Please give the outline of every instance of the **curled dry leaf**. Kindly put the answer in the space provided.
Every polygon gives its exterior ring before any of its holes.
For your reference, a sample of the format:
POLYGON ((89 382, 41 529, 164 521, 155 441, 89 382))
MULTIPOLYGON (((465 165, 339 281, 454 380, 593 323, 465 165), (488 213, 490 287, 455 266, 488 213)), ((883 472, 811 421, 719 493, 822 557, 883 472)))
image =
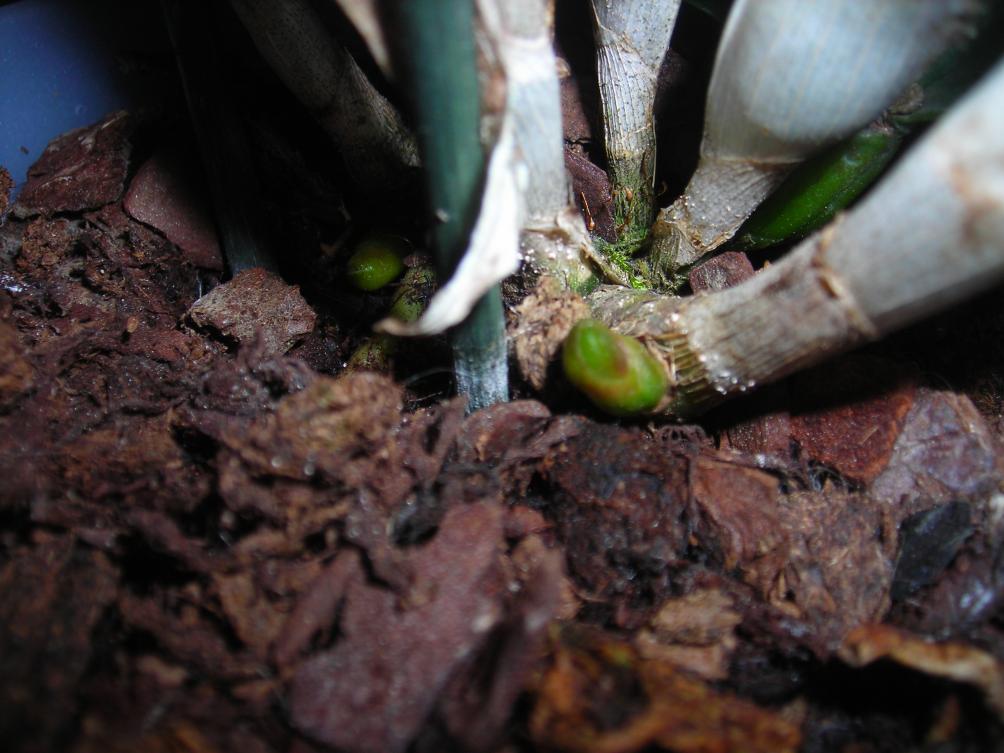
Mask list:
POLYGON ((840 658, 854 666, 865 666, 881 659, 889 659, 903 665, 931 675, 976 686, 983 693, 988 705, 1004 719, 1004 663, 988 653, 970 645, 954 642, 933 642, 888 625, 873 624, 859 627, 848 635, 839 651, 840 658))
POLYGON ((641 659, 631 647, 607 635, 580 630, 562 632, 551 665, 542 677, 530 724, 534 740, 545 747, 582 753, 628 753, 656 748, 683 753, 795 753, 802 738, 797 727, 776 714, 737 697, 717 691, 666 661, 641 659))
POLYGON ((636 636, 635 644, 640 654, 647 659, 659 659, 686 669, 707 680, 722 680, 728 678, 730 658, 738 643, 734 630, 743 620, 731 596, 722 590, 706 588, 664 602, 657 614, 636 636))

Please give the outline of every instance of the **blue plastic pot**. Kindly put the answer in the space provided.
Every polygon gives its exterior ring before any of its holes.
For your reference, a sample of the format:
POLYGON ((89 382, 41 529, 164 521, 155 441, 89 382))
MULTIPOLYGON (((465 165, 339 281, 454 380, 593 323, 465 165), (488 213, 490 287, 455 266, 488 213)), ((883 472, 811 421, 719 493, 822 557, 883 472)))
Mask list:
POLYGON ((150 74, 141 63, 144 56, 170 54, 170 44, 165 33, 158 0, 19 0, 0 5, 0 136, 0 164, 8 169, 18 187, 25 181, 26 172, 52 138, 68 130, 94 123, 110 111, 144 105, 161 94, 151 89, 150 74))

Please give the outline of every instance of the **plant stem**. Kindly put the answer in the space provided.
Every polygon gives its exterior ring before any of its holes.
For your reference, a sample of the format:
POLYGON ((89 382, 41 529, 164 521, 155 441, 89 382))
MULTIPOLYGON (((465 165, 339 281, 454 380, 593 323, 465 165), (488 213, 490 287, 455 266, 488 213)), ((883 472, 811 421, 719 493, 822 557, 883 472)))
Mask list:
POLYGON ((1004 131, 1004 65, 1002 61, 914 147, 855 209, 803 242, 785 258, 732 289, 683 299, 606 287, 589 297, 594 315, 619 332, 641 338, 664 359, 670 380, 665 409, 678 415, 691 415, 760 384, 775 380, 836 353, 877 338, 971 296, 1004 278, 1004 131))
POLYGON ((625 225, 617 230, 644 240, 653 218, 655 206, 654 192, 656 143, 653 107, 659 67, 667 50, 681 0, 591 0, 597 49, 597 74, 603 113, 605 148, 610 170, 616 214, 625 225))
MULTIPOLYGON (((448 280, 460 261, 479 210, 485 160, 479 136, 480 104, 473 31, 473 0, 397 0, 392 4, 406 89, 410 92, 424 167, 430 214, 433 219, 433 251, 440 280, 448 280)), ((505 334, 500 291, 497 284, 486 294, 464 322, 451 331, 458 391, 468 396, 468 409, 472 411, 508 399, 505 334)))
POLYGON ((212 17, 203 6, 177 0, 163 0, 164 13, 185 91, 191 118, 199 145, 210 188, 223 250, 231 275, 256 266, 275 271, 277 266, 268 246, 267 235, 262 224, 259 196, 250 150, 242 122, 233 109, 221 71, 223 64, 218 55, 212 35, 212 17))
POLYGON ((264 58, 292 92, 310 111, 333 140, 353 178, 368 192, 382 192, 406 184, 418 162, 415 142, 394 106, 376 89, 345 47, 327 30, 321 17, 307 0, 231 0, 231 4, 264 58))
POLYGON ((527 262, 534 267, 553 275, 569 289, 578 290, 595 286, 598 281, 583 259, 583 249, 588 249, 590 239, 581 216, 572 203, 565 161, 559 83, 552 41, 553 4, 545 0, 481 2, 482 21, 486 27, 494 20, 496 28, 488 28, 489 35, 493 31, 506 78, 506 108, 513 120, 515 140, 527 172, 526 188, 523 195, 526 213, 521 234, 521 247, 527 262), (486 20, 486 8, 495 8, 498 19, 486 20))
POLYGON ((731 10, 720 42, 708 94, 699 164, 683 195, 659 213, 652 231, 650 262, 656 277, 665 282, 730 239, 758 205, 782 182, 792 169, 816 151, 848 137, 874 119, 898 97, 936 55, 968 27, 977 4, 893 0, 875 5, 849 0, 809 3, 798 0, 738 0, 731 10))
POLYGON ((975 36, 950 47, 932 64, 917 83, 878 119, 847 140, 800 165, 756 211, 737 233, 734 247, 748 250, 762 248, 803 237, 825 224, 866 190, 896 156, 903 142, 914 132, 928 125, 941 115, 996 61, 1002 49, 1001 35, 1004 30, 1004 6, 998 4, 984 9, 974 24, 975 36))

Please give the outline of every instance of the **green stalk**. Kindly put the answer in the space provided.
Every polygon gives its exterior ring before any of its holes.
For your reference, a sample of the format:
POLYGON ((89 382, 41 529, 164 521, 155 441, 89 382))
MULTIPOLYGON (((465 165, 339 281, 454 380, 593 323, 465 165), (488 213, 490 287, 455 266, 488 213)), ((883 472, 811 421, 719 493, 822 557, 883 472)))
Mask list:
MULTIPOLYGON (((396 0, 392 5, 397 26, 397 43, 406 90, 410 92, 423 162, 430 214, 433 219, 433 252, 440 280, 449 279, 460 261, 479 211, 486 159, 479 139, 480 104, 473 31, 473 0, 396 0)), ((509 398, 504 324, 500 290, 497 284, 481 299, 466 320, 451 332, 458 392, 467 395, 470 412, 509 398)))
POLYGON ((790 239, 800 239, 832 219, 838 211, 846 207, 878 177, 896 154, 903 139, 903 134, 880 120, 872 124, 849 139, 797 169, 761 206, 738 232, 735 247, 745 250, 766 248, 790 239))

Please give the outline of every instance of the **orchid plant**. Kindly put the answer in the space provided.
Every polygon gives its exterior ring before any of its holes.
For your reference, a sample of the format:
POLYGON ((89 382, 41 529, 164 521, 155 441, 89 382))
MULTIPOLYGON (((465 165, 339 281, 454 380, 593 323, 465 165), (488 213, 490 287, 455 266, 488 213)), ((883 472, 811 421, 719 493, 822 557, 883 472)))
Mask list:
POLYGON ((672 36, 680 1, 590 0, 605 150, 628 270, 609 259, 591 237, 573 204, 564 167, 556 57, 552 48, 553 6, 548 0, 332 0, 355 27, 380 71, 407 92, 414 133, 312 11, 309 1, 231 0, 265 57, 324 124, 352 164, 378 183, 420 163, 425 175, 440 289, 421 316, 381 323, 389 335, 429 335, 452 328, 459 386, 476 408, 507 397, 506 369, 498 282, 524 264, 575 292, 587 294, 594 319, 574 329, 563 358, 570 379, 603 407, 620 415, 657 411, 686 416, 950 305, 1004 278, 1004 64, 998 64, 914 146, 856 208, 808 238, 783 260, 732 289, 687 298, 672 294, 688 268, 735 240, 749 247, 804 234, 843 207, 880 173, 903 141, 904 123, 925 104, 916 83, 937 57, 971 37, 981 3, 976 0, 736 0, 727 11, 709 90, 699 164, 683 194, 657 213, 654 180, 657 129, 652 116, 656 77, 672 36), (787 193, 770 217, 802 213, 788 224, 749 217, 783 183, 787 193), (799 172, 800 164, 828 149, 821 167, 799 172))

